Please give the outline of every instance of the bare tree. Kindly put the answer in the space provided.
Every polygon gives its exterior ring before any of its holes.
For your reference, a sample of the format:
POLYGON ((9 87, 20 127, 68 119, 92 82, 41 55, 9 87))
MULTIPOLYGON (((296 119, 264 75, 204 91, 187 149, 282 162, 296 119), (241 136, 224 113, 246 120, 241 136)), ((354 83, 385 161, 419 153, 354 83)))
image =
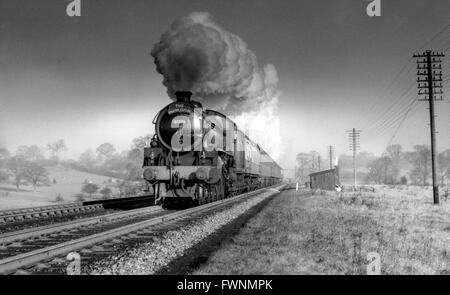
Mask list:
POLYGON ((449 179, 450 177, 450 149, 448 149, 438 154, 437 158, 438 168, 438 173, 440 185, 444 185, 445 181, 449 179))
POLYGON ((131 147, 131 149, 127 154, 127 162, 125 166, 126 172, 125 178, 129 180, 136 180, 142 178, 142 166, 144 155, 144 147, 148 146, 153 136, 151 134, 147 134, 147 135, 135 138, 131 147))
POLYGON ((9 173, 7 170, 7 164, 10 156, 9 151, 5 148, 0 148, 0 181, 4 181, 9 179, 9 173))
POLYGON ((400 162, 402 158, 403 153, 403 149, 401 145, 399 144, 397 144, 393 145, 388 145, 385 151, 385 155, 386 155, 392 159, 393 165, 397 168, 401 167, 400 166, 400 162))
POLYGON ((83 186, 81 190, 83 193, 87 193, 91 197, 93 193, 95 193, 99 190, 99 186, 96 184, 92 183, 88 183, 84 185, 83 186))
POLYGON ((409 153, 409 159, 413 165, 413 169, 410 173, 410 177, 412 181, 416 184, 425 186, 431 174, 431 156, 430 147, 423 145, 414 145, 414 151, 409 153))
POLYGON ((4 148, 0 148, 0 161, 4 161, 10 157, 10 153, 9 153, 8 149, 4 148))
POLYGON ((398 175, 398 170, 394 167, 393 162, 391 158, 387 156, 382 157, 377 159, 369 163, 368 170, 367 179, 376 183, 377 184, 394 184, 398 175))
POLYGON ((134 138, 132 142, 133 142, 131 149, 142 149, 147 146, 149 146, 151 140, 153 136, 152 134, 147 134, 147 135, 135 138, 134 138))
POLYGON ((98 160, 103 163, 108 160, 113 156, 116 151, 115 147, 110 143, 104 143, 100 145, 99 145, 96 150, 98 160))
POLYGON ((100 192, 102 195, 104 199, 106 199, 110 197, 112 193, 112 191, 109 187, 105 187, 101 189, 100 192))
POLYGON ((308 180, 308 176, 311 172, 311 165, 312 159, 310 154, 304 153, 298 153, 296 157, 297 166, 296 175, 296 179, 300 182, 305 182, 308 180))
POLYGON ((44 167, 42 167, 35 163, 25 163, 23 173, 23 177, 33 185, 34 192, 39 184, 48 185, 50 181, 49 180, 48 173, 44 167))
POLYGON ((120 197, 126 196, 130 196, 137 193, 137 189, 135 185, 131 182, 127 181, 121 181, 118 185, 119 193, 120 197))
POLYGON ((309 156, 310 154, 311 160, 311 172, 315 172, 319 170, 319 162, 320 154, 316 151, 310 151, 309 156))
POLYGON ((14 181, 17 191, 19 188, 21 183, 24 178, 24 172, 26 164, 26 162, 24 158, 19 156, 16 156, 9 159, 7 165, 9 170, 10 170, 14 177, 14 181))
POLYGON ((67 148, 63 139, 61 139, 59 140, 54 142, 48 143, 47 148, 51 153, 52 157, 57 161, 55 162, 59 162, 59 154, 64 151, 67 151, 67 148))
POLYGON ((94 152, 90 149, 88 149, 79 156, 79 162, 87 168, 91 168, 95 163, 96 159, 95 158, 94 152))

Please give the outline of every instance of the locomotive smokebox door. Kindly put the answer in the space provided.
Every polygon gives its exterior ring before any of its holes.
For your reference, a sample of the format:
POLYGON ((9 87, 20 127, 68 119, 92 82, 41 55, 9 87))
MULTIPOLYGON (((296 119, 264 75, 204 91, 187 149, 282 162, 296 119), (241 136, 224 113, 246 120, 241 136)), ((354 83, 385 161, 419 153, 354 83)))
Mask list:
MULTIPOLYGON (((202 106, 199 102, 190 101, 190 95, 186 94, 179 97, 176 102, 172 103, 162 110, 160 112, 156 120, 155 130, 158 138, 164 147, 170 150, 181 152, 197 151, 201 150, 201 141, 203 132, 202 119, 203 121, 202 106)), ((186 93, 184 92, 176 92, 179 93, 186 93)))

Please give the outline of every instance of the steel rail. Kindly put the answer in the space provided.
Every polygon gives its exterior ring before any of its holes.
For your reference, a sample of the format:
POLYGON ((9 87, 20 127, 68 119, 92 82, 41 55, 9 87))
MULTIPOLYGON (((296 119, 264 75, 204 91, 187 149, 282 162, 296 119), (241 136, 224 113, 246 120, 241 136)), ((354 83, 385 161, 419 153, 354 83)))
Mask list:
POLYGON ((34 217, 44 217, 58 215, 68 213, 73 213, 87 211, 92 211, 102 209, 106 205, 118 205, 128 203, 126 202, 132 203, 138 201, 138 197, 140 197, 140 200, 149 199, 153 197, 145 196, 121 198, 116 198, 98 201, 76 202, 67 204, 32 207, 0 211, 0 225, 3 224, 16 221, 30 220, 34 217), (84 204, 86 203, 95 203, 93 204, 84 204))
POLYGON ((164 210, 159 207, 147 207, 145 208, 135 209, 124 212, 120 212, 85 218, 67 222, 32 228, 11 232, 5 233, 0 235, 0 245, 5 245, 14 241, 30 239, 31 238, 54 233, 69 229, 100 223, 104 223, 112 221, 118 219, 129 217, 134 217, 140 215, 151 213, 155 213, 164 210))
POLYGON ((179 211, 132 224, 127 225, 95 234, 36 250, 10 257, 0 260, 0 273, 7 273, 54 257, 60 255, 102 242, 116 237, 121 236, 172 220, 179 218, 188 216, 192 214, 211 210, 218 207, 222 207, 244 198, 256 195, 264 192, 271 191, 275 194, 279 193, 285 184, 275 187, 264 188, 251 192, 199 206, 192 208, 179 211))
POLYGON ((26 213, 30 213, 44 211, 48 210, 66 208, 77 207, 82 205, 82 202, 73 202, 75 203, 56 205, 48 205, 44 206, 30 207, 14 209, 0 210, 0 217, 3 216, 18 214, 26 213))
MULTIPOLYGON (((32 208, 27 211, 21 211, 13 212, 7 215, 0 215, 0 224, 5 224, 9 222, 28 220, 30 220, 34 217, 44 217, 67 213, 71 213, 97 210, 103 208, 102 204, 88 205, 83 205, 79 204, 73 205, 71 204, 67 206, 56 207, 45 210, 43 208, 42 210, 36 209, 33 212, 32 208)), ((34 208, 39 208, 38 206, 34 208)))

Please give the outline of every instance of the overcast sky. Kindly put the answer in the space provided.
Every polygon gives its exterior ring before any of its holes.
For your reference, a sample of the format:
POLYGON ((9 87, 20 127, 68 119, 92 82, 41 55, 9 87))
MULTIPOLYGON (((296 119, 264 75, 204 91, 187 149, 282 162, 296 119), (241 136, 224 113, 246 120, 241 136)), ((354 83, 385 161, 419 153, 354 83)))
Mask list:
MULTIPOLYGON (((150 54, 153 45, 176 18, 194 11, 210 12, 218 24, 242 38, 256 55, 260 64, 273 63, 279 74, 281 130, 287 146, 279 163, 291 169, 297 152, 316 150, 325 155, 327 145, 335 145, 338 153, 348 152, 346 130, 355 127, 362 130, 361 149, 380 153, 388 142, 399 143, 409 147, 417 143, 428 144, 429 128, 425 101, 414 104, 393 140, 390 140, 408 110, 409 102, 416 98, 415 66, 412 54, 421 49, 445 50, 450 46, 450 29, 445 30, 430 42, 431 38, 450 22, 450 4, 448 0, 382 0, 382 16, 370 18, 366 13, 367 0, 271 0, 228 0, 156 1, 82 0, 82 17, 66 16, 67 0, 0 0, 0 145, 14 151, 17 145, 44 144, 63 137, 69 149, 65 156, 75 158, 87 148, 94 148, 104 142, 111 142, 120 150, 129 148, 132 138, 153 132, 152 119, 159 110, 170 102, 150 54)), ((438 102, 438 149, 450 148, 450 101, 438 102)), ((450 73, 450 62, 444 61, 444 76, 450 73)))

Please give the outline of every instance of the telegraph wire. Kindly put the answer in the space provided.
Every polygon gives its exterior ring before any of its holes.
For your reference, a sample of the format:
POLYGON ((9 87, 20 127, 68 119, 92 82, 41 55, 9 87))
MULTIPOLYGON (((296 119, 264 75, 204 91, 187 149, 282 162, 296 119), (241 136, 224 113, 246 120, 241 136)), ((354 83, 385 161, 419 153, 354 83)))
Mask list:
POLYGON ((394 116, 391 117, 390 120, 385 123, 377 129, 371 132, 372 135, 376 137, 382 136, 383 135, 390 130, 391 127, 394 126, 407 111, 408 109, 414 102, 412 101, 411 103, 406 106, 394 116))
POLYGON ((408 116, 408 115, 410 112, 414 107, 420 105, 417 103, 418 104, 414 104, 418 101, 416 100, 414 100, 414 103, 410 105, 410 106, 397 127, 394 132, 394 133, 390 139, 387 145, 385 146, 389 146, 395 138, 398 132, 402 125, 405 121, 408 116))
MULTIPOLYGON (((391 87, 394 85, 397 80, 409 65, 410 65, 411 61, 409 58, 408 60, 403 66, 388 86, 384 89, 371 106, 358 120, 356 124, 360 123, 363 118, 372 111, 379 102, 378 98, 382 97, 385 92, 391 87)), ((429 44, 433 42, 435 40, 448 29, 450 28, 450 23, 448 24, 447 24, 440 30, 436 33, 417 50, 418 51, 419 51, 429 44)), ((367 123, 366 126, 369 125, 369 129, 375 124, 377 124, 380 119, 375 116, 375 120, 372 120, 367 123)), ((386 105, 386 104, 382 104, 380 110, 376 111, 376 116, 386 108, 382 107, 386 105)), ((392 113, 392 109, 391 109, 393 105, 392 104, 389 108, 391 113, 392 113)), ((450 47, 449 47, 444 50, 445 51, 446 51, 450 49, 450 47)))
POLYGON ((407 111, 411 105, 412 105, 416 102, 411 102, 408 106, 399 113, 398 115, 399 116, 393 117, 393 119, 387 123, 382 127, 371 134, 375 134, 376 137, 382 136, 391 130, 391 129, 401 118, 407 111))
POLYGON ((415 82, 414 82, 399 96, 397 96, 394 100, 393 98, 393 103, 388 107, 388 111, 383 114, 372 121, 371 125, 366 128, 369 132, 369 130, 373 130, 378 128, 382 125, 386 123, 395 113, 404 108, 408 100, 409 95, 408 95, 411 90, 413 90, 413 88, 415 84, 415 82))
POLYGON ((385 92, 386 92, 394 85, 397 80, 401 75, 407 68, 408 66, 413 65, 412 61, 413 60, 409 59, 407 61, 400 70, 395 76, 384 90, 375 98, 373 103, 369 109, 361 116, 355 124, 359 124, 363 118, 366 118, 366 115, 370 113, 372 111, 379 101, 379 98, 381 98, 385 92))
POLYGON ((386 102, 389 104, 383 104, 381 109, 380 107, 376 112, 373 113, 374 118, 365 124, 363 129, 368 130, 372 129, 373 127, 378 125, 381 121, 383 121, 386 116, 394 111, 398 108, 400 107, 401 108, 404 102, 404 98, 414 86, 414 82, 400 95, 398 95, 394 97, 392 96, 388 97, 391 98, 386 102))
POLYGON ((450 23, 446 25, 439 31, 429 40, 422 45, 417 51, 421 51, 424 47, 433 41, 440 35, 445 32, 449 27, 450 29, 450 23))
POLYGON ((396 124, 402 117, 404 114, 408 113, 410 108, 415 104, 417 103, 418 104, 416 99, 412 100, 411 100, 409 104, 398 113, 397 116, 393 116, 391 120, 375 131, 372 133, 375 134, 377 136, 381 136, 383 135, 390 130, 390 128, 396 124))

